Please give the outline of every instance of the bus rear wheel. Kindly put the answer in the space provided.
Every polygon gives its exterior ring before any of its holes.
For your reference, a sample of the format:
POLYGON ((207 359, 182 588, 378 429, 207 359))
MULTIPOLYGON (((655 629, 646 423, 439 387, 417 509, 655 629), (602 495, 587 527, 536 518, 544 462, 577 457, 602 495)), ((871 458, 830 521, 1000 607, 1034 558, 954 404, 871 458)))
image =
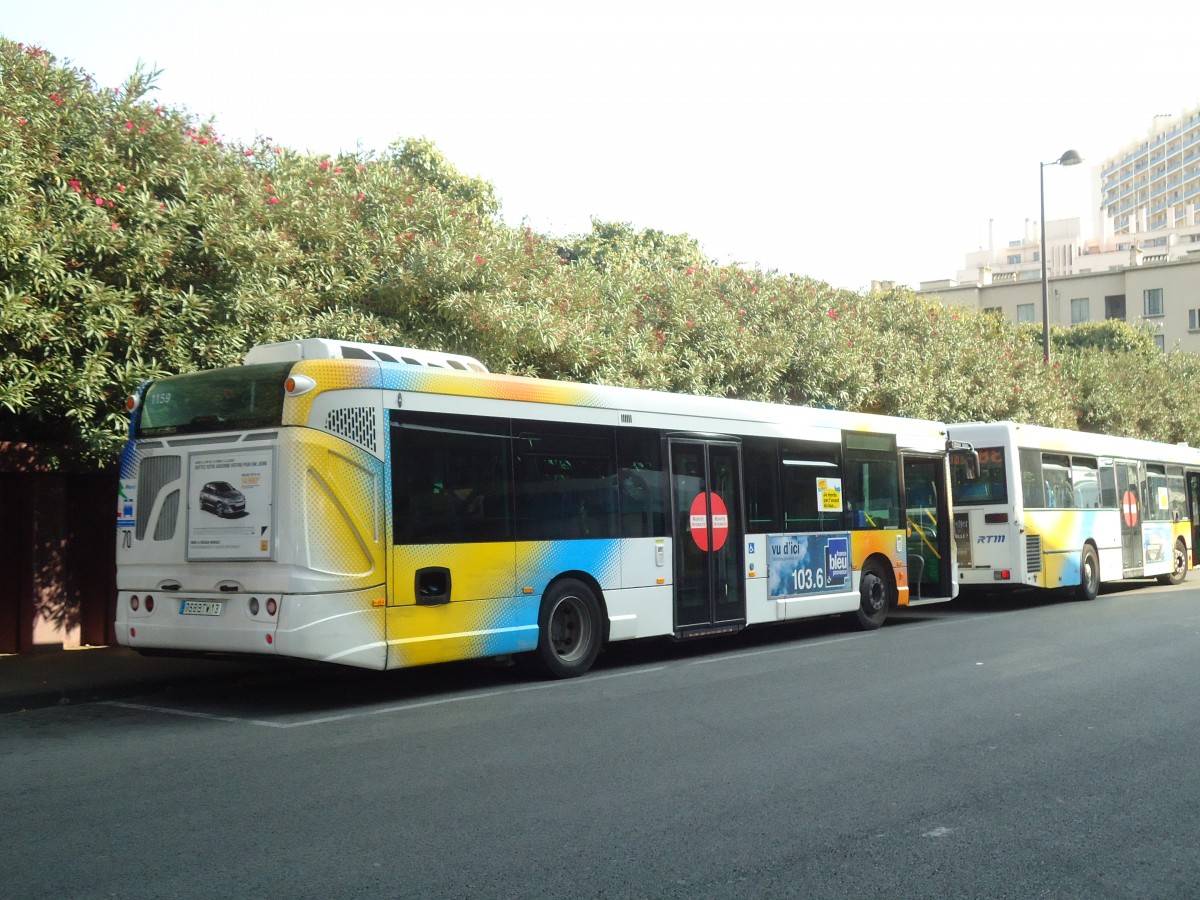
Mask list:
POLYGON ((1076 589, 1076 598, 1085 601, 1095 600, 1099 593, 1100 579, 1099 565, 1096 550, 1089 544, 1084 546, 1081 558, 1080 582, 1076 589))
POLYGON ((879 628, 885 622, 889 609, 894 603, 894 591, 887 574, 877 561, 871 560, 864 565, 860 579, 860 605, 854 616, 854 625, 863 630, 873 630, 879 628))
POLYGON ((552 586, 543 599, 539 615, 539 632, 537 648, 533 651, 531 661, 542 674, 554 678, 567 678, 582 675, 591 667, 600 649, 603 638, 603 630, 600 604, 594 592, 584 583, 575 579, 563 579, 552 586))
POLYGON ((1183 539, 1179 539, 1175 544, 1172 569, 1171 573, 1157 576, 1159 583, 1176 585, 1182 583, 1186 578, 1188 570, 1188 553, 1186 545, 1183 539))

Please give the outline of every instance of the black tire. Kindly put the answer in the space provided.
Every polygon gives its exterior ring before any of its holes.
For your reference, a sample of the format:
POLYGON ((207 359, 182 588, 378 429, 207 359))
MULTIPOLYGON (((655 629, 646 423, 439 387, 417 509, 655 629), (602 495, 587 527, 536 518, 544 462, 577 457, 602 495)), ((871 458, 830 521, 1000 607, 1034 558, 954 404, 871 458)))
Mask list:
POLYGON ((860 578, 860 605, 854 615, 854 624, 861 630, 877 630, 885 621, 889 610, 895 603, 896 598, 891 579, 885 569, 876 560, 869 560, 863 567, 860 578))
POLYGON ((1092 601, 1098 596, 1100 584, 1100 574, 1098 558, 1093 545, 1086 544, 1082 552, 1081 559, 1080 582, 1075 591, 1076 598, 1083 601, 1092 601))
POLYGON ((1177 540, 1174 548, 1172 569, 1171 573, 1157 576, 1159 583, 1176 585, 1181 584, 1186 578, 1189 566, 1188 553, 1185 541, 1181 538, 1177 540))
POLYGON ((603 627, 600 604, 594 592, 584 583, 575 579, 564 579, 552 585, 543 598, 539 615, 539 634, 537 647, 531 654, 531 660, 541 674, 555 678, 577 677, 590 669, 601 647, 603 639, 603 627))

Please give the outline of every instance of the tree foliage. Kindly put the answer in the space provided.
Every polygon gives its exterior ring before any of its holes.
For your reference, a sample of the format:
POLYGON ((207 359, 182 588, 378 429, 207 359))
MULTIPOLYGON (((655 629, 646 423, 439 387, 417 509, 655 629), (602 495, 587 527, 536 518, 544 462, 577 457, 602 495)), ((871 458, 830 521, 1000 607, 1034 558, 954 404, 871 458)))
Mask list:
POLYGON ((213 124, 153 103, 154 72, 138 70, 119 89, 104 89, 42 50, 0 39, 0 440, 57 443, 100 465, 112 459, 125 433, 124 396, 143 379, 236 362, 255 343, 309 336, 327 336, 442 349, 476 355, 497 371, 959 421, 1003 418, 1174 440, 1200 441, 1200 410, 1184 388, 1200 374, 1194 355, 1156 352, 1152 337, 1122 323, 1099 323, 1054 332, 1056 365, 1044 366, 1039 338, 991 316, 943 306, 903 290, 857 294, 812 279, 715 263, 691 237, 597 220, 585 235, 551 236, 503 224, 492 185, 461 173, 426 139, 397 141, 382 154, 310 155, 260 139, 247 146, 224 142, 213 124))

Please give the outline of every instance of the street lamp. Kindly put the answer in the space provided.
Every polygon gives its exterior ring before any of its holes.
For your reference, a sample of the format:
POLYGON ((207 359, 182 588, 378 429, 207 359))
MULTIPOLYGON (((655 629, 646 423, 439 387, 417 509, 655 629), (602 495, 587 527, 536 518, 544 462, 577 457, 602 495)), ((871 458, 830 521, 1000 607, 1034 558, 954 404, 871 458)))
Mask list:
POLYGON ((1047 365, 1050 361, 1050 337, 1048 313, 1049 309, 1048 298, 1048 282, 1046 256, 1046 233, 1045 210, 1044 171, 1046 166, 1051 165, 1072 166, 1080 163, 1082 159, 1075 150, 1066 150, 1059 159, 1049 162, 1040 162, 1040 217, 1041 225, 1040 244, 1043 332, 1043 339, 1044 361, 1047 365))

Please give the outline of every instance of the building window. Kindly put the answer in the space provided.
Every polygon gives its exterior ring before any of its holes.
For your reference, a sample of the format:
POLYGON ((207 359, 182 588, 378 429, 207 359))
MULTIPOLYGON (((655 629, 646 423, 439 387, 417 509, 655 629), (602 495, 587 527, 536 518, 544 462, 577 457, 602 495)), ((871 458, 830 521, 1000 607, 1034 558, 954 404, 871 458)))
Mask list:
POLYGON ((1089 312, 1089 298, 1073 298, 1071 301, 1071 324, 1073 325, 1088 321, 1090 317, 1089 312))
POLYGON ((1002 316, 1003 314, 1002 308, 998 307, 984 307, 982 311, 984 314, 989 315, 1002 316))
POLYGON ((1017 265, 1021 263, 1023 258, 1018 254, 1010 254, 1007 258, 1007 263, 1011 265, 1017 265))
POLYGON ((1017 318, 1017 323, 1032 323, 1035 321, 1034 316, 1034 304, 1029 303, 1027 304, 1018 304, 1016 308, 1017 318))
POLYGON ((1144 316, 1149 317, 1157 317, 1163 315, 1163 292, 1161 288, 1155 289, 1148 289, 1144 291, 1144 316))
POLYGON ((1188 310, 1188 327, 1189 331, 1195 331, 1200 330, 1200 309, 1194 309, 1196 308, 1188 310))
POLYGON ((1155 342, 1157 349, 1165 352, 1165 339, 1164 335, 1160 334, 1155 334, 1155 342))

